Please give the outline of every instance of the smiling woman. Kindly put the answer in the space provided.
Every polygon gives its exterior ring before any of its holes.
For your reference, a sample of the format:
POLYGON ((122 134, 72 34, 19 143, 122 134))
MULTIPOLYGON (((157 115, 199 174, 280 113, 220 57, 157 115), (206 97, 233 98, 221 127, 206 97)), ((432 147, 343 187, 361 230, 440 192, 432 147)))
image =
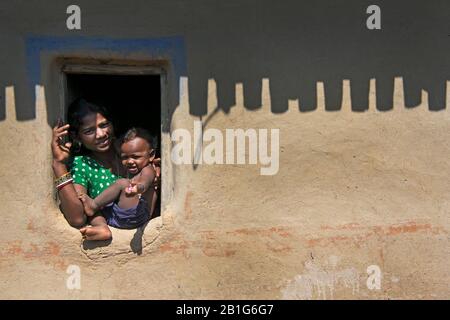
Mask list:
POLYGON ((83 99, 78 99, 69 107, 69 128, 70 136, 77 145, 80 150, 76 151, 79 153, 84 146, 84 153, 88 152, 101 153, 108 151, 114 136, 114 129, 109 116, 107 110, 94 104, 92 104, 83 99))
POLYGON ((105 108, 91 103, 83 99, 78 99, 69 106, 68 118, 69 124, 62 126, 58 126, 53 129, 52 149, 53 155, 53 168, 56 178, 55 183, 61 203, 61 210, 71 226, 79 228, 83 226, 88 222, 93 227, 84 227, 79 230, 89 240, 105 240, 111 238, 111 233, 102 214, 86 215, 82 204, 79 199, 80 195, 85 194, 92 196, 98 195, 111 184, 124 174, 123 170, 120 165, 120 160, 113 148, 114 134, 114 128, 109 118, 109 114, 105 108), (70 137, 72 141, 64 143, 65 137, 70 137))

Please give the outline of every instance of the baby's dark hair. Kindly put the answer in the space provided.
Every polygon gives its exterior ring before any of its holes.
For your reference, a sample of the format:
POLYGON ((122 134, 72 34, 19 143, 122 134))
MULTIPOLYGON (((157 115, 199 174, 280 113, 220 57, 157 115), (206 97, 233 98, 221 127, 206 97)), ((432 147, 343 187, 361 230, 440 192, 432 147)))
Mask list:
POLYGON ((125 143, 134 139, 138 137, 144 139, 149 144, 150 148, 156 150, 158 146, 157 145, 157 138, 152 135, 146 129, 133 127, 126 132, 121 139, 121 144, 125 143))

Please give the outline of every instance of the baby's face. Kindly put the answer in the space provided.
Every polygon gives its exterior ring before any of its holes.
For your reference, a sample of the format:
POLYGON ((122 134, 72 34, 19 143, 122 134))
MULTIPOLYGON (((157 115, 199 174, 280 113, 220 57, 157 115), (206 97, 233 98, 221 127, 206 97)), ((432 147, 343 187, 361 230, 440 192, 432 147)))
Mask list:
POLYGON ((123 165, 131 175, 135 175, 140 172, 143 168, 149 164, 150 160, 150 155, 151 149, 147 141, 141 138, 137 137, 122 144, 121 147, 121 160, 123 165))

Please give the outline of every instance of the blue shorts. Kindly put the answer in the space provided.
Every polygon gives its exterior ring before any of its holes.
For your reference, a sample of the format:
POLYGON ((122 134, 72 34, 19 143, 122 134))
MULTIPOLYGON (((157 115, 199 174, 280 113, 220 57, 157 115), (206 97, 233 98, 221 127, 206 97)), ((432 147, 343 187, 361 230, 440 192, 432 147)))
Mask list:
POLYGON ((123 229, 133 229, 137 228, 145 223, 150 220, 150 214, 148 206, 148 202, 142 197, 141 197, 137 206, 126 209, 120 208, 116 202, 115 202, 105 207, 102 211, 102 213, 106 220, 108 225, 116 228, 123 229))

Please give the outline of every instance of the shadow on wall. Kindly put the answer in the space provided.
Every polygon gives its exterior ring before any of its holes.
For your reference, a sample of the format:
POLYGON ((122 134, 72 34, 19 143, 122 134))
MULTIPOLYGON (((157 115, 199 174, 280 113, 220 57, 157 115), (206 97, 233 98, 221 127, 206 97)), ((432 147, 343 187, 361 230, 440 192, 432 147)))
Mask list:
MULTIPOLYGON (((189 81, 191 113, 200 116, 206 114, 207 78, 212 77, 217 81, 218 101, 220 108, 227 112, 234 103, 234 82, 243 82, 245 107, 253 110, 261 105, 261 78, 270 78, 270 87, 272 112, 277 113, 285 112, 288 108, 288 99, 299 99, 300 111, 311 111, 316 109, 316 81, 325 82, 326 111, 340 110, 342 96, 342 80, 350 79, 353 111, 363 111, 368 109, 369 80, 375 77, 377 86, 377 110, 391 110, 393 105, 394 77, 403 77, 406 107, 413 107, 421 104, 421 88, 428 92, 430 110, 445 109, 446 80, 450 79, 450 40, 447 35, 450 30, 448 15, 450 11, 450 1, 375 1, 381 8, 381 30, 367 30, 366 25, 366 9, 373 1, 350 1, 280 2, 264 1, 264 5, 234 6, 228 2, 216 6, 213 25, 198 32, 190 43, 196 43, 205 54, 194 54, 189 62, 189 81)), ((200 11, 195 13, 193 19, 209 26, 212 22, 200 11)))
MULTIPOLYGON (((261 85, 263 77, 270 79, 271 111, 275 114, 288 110, 288 100, 298 99, 300 112, 316 110, 316 82, 324 82, 326 110, 335 111, 340 109, 342 97, 342 80, 350 79, 352 110, 365 111, 368 107, 369 79, 376 79, 377 110, 392 110, 393 102, 394 77, 403 77, 406 107, 413 107, 421 104, 421 89, 428 91, 430 110, 439 110, 445 108, 446 80, 450 80, 450 46, 448 14, 450 10, 450 2, 446 0, 425 1, 387 0, 368 1, 364 0, 314 1, 303 2, 291 0, 279 2, 268 0, 233 0, 217 2, 193 0, 188 7, 175 0, 159 5, 158 9, 167 20, 164 12, 169 12, 174 24, 172 34, 183 35, 184 54, 186 69, 169 79, 175 88, 169 92, 169 122, 178 104, 178 76, 189 76, 190 114, 197 116, 207 115, 207 98, 208 78, 216 80, 219 109, 227 113, 235 103, 235 83, 243 83, 245 108, 254 109, 261 107, 261 85), (381 7, 381 30, 367 30, 366 23, 368 16, 366 10, 371 3, 381 7)), ((26 105, 18 103, 17 118, 23 120, 34 117, 26 105)), ((153 25, 163 24, 162 20, 152 20, 153 25)), ((0 119, 4 119, 4 105, 0 111, 0 119)), ((169 125, 164 125, 162 130, 169 131, 169 125)), ((152 3, 146 5, 151 11, 152 3)))

